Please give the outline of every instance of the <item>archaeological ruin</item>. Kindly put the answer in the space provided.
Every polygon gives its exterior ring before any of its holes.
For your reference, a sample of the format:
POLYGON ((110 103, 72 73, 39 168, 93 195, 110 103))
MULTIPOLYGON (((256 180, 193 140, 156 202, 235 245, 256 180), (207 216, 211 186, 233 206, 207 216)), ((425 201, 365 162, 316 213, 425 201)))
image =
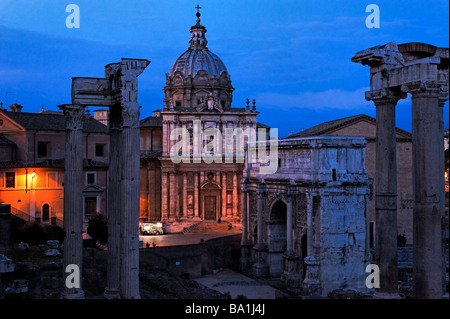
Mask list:
POLYGON ((444 192, 444 148, 443 105, 448 100, 449 80, 449 49, 436 47, 425 43, 406 43, 397 45, 395 41, 358 52, 351 60, 357 63, 370 66, 370 91, 366 92, 366 100, 372 100, 376 107, 377 128, 376 167, 377 174, 375 182, 376 234, 375 260, 383 274, 377 296, 384 298, 398 298, 397 271, 397 172, 395 137, 395 108, 398 101, 410 93, 412 101, 412 137, 414 198, 413 205, 413 258, 414 298, 441 298, 444 290, 446 262, 444 240, 445 197, 444 192))

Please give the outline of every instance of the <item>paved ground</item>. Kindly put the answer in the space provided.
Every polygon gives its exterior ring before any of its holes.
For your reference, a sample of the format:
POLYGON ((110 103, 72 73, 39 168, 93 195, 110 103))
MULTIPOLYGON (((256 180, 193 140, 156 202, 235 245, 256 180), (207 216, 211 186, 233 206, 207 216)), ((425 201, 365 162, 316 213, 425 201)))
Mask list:
MULTIPOLYGON (((284 296, 284 293, 273 287, 279 285, 279 279, 275 280, 253 279, 230 269, 225 269, 214 274, 207 275, 200 278, 194 279, 200 284, 214 290, 224 293, 229 293, 232 299, 240 296, 244 296, 249 299, 274 299, 284 296)), ((234 229, 230 231, 214 232, 218 229, 216 227, 213 231, 210 226, 208 230, 214 233, 196 233, 204 230, 199 228, 191 233, 172 233, 161 235, 141 235, 138 240, 143 241, 143 248, 148 243, 150 247, 154 244, 158 247, 176 245, 187 245, 200 243, 202 239, 205 241, 212 238, 234 235, 238 232, 234 229)))
POLYGON ((231 298, 235 299, 239 296, 244 296, 249 299, 273 299, 282 297, 285 294, 272 286, 279 285, 279 280, 271 280, 253 279, 229 269, 225 269, 217 273, 204 276, 200 278, 193 279, 202 285, 223 293, 230 293, 231 298))
POLYGON ((231 235, 235 235, 235 233, 210 234, 194 234, 172 233, 174 234, 154 235, 148 235, 144 236, 144 235, 139 236, 139 240, 143 242, 143 247, 147 247, 146 246, 147 241, 151 246, 155 243, 156 247, 176 245, 187 245, 200 243, 202 239, 205 241, 212 238, 227 236, 231 235))

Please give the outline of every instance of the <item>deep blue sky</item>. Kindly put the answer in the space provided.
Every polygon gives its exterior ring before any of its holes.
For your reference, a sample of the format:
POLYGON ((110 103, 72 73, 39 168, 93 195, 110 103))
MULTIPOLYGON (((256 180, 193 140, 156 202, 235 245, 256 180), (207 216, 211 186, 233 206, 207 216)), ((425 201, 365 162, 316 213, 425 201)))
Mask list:
MULTIPOLYGON (((256 99, 260 122, 278 128, 280 137, 323 122, 362 113, 375 116, 374 103, 365 101, 363 92, 369 88, 369 67, 353 63, 349 60, 357 51, 392 41, 399 43, 412 42, 425 42, 442 47, 449 47, 449 0, 370 1, 352 0, 325 1, 281 0, 120 0, 0 0, 0 101, 5 102, 5 91, 13 91, 8 96, 8 105, 16 101, 24 106, 23 111, 36 112, 44 105, 45 109, 56 110, 58 104, 70 103, 71 77, 79 76, 104 77, 104 65, 124 57, 149 59, 152 63, 139 78, 139 101, 142 105, 141 118, 149 116, 153 110, 162 108, 165 75, 176 58, 188 48, 189 29, 195 22, 195 6, 199 3, 202 8, 201 22, 207 29, 208 48, 223 60, 229 71, 234 88, 233 107, 243 107, 247 98, 256 99), (369 30, 365 24, 366 15, 365 8, 372 2, 380 7, 381 28, 369 30), (66 16, 65 8, 72 2, 80 7, 80 29, 68 29, 65 24, 66 16)), ((397 124, 400 128, 411 131, 410 98, 397 104, 397 124)), ((447 101, 444 112, 445 128, 449 126, 447 101)))

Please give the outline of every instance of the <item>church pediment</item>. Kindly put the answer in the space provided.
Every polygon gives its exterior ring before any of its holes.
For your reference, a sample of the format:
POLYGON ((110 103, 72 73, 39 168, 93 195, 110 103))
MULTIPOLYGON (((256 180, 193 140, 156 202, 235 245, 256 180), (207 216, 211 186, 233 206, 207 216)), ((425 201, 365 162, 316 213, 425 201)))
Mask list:
POLYGON ((89 185, 83 189, 83 194, 89 193, 91 194, 96 193, 94 194, 102 193, 104 191, 103 188, 100 187, 95 185, 89 185))
POLYGON ((201 185, 201 189, 221 189, 221 186, 215 182, 213 181, 207 181, 205 182, 201 185))

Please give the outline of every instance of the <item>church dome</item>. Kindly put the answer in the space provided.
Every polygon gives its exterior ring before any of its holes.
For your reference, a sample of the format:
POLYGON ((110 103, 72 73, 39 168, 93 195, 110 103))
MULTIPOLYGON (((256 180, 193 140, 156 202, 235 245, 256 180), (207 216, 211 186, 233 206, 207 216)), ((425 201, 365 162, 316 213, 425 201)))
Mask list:
POLYGON ((169 72, 169 76, 173 76, 175 72, 179 71, 183 73, 184 76, 195 77, 199 71, 203 70, 206 71, 209 76, 214 76, 218 78, 225 72, 228 74, 227 70, 224 63, 222 61, 218 56, 205 47, 193 47, 195 48, 190 48, 181 55, 173 64, 169 72))
MULTIPOLYGON (((222 60, 208 49, 205 35, 207 31, 205 27, 200 24, 200 13, 197 12, 196 24, 190 28, 191 37, 189 41, 189 48, 177 58, 166 75, 166 85, 163 91, 165 92, 164 106, 164 110, 187 109, 203 109, 206 99, 211 95, 215 105, 219 105, 219 109, 227 110, 231 108, 233 87, 226 67, 222 60)), ((200 6, 196 6, 198 11, 200 6)))

